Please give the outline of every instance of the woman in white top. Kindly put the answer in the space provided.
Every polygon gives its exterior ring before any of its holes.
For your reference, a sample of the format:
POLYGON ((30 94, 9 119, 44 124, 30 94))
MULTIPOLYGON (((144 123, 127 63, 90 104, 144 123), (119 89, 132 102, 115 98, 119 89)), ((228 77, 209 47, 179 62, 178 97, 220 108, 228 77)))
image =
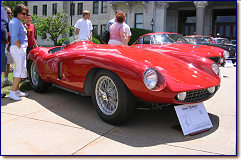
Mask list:
POLYGON ((116 22, 112 25, 110 27, 110 38, 108 44, 125 45, 127 45, 128 41, 128 38, 125 32, 124 26, 123 22, 125 22, 125 13, 121 12, 119 12, 118 14, 117 12, 116 18, 116 22))

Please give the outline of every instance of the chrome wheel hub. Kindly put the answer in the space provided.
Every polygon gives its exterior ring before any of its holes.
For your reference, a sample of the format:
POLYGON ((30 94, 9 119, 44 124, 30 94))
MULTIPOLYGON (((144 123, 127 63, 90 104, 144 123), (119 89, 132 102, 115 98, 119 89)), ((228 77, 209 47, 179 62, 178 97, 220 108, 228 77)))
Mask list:
POLYGON ((39 81, 39 75, 36 64, 33 62, 31 65, 31 70, 30 71, 32 84, 35 86, 37 86, 39 81))
POLYGON ((111 115, 114 114, 118 106, 118 92, 115 83, 107 76, 103 76, 99 78, 96 84, 95 91, 96 101, 100 109, 103 113, 107 115, 111 115))

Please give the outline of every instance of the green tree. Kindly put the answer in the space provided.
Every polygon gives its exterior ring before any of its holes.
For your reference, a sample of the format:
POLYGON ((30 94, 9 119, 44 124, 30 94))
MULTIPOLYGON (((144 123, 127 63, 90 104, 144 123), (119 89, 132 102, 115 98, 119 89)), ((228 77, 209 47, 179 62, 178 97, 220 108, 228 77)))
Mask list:
POLYGON ((27 6, 27 1, 5 1, 1 3, 3 4, 1 5, 9 7, 12 11, 13 13, 14 7, 18 4, 25 4, 23 5, 27 6))
POLYGON ((35 26, 37 33, 41 38, 45 39, 48 33, 50 35, 50 39, 54 42, 54 45, 57 45, 57 41, 60 35, 68 33, 70 29, 70 25, 69 25, 67 17, 69 15, 65 14, 64 10, 62 10, 62 12, 52 16, 48 16, 47 18, 41 18, 36 15, 32 15, 32 22, 35 26))

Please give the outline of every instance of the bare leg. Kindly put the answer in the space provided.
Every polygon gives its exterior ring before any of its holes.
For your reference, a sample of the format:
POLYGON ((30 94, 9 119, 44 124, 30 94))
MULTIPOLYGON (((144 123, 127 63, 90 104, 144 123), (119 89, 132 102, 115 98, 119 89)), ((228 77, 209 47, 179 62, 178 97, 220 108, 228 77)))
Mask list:
POLYGON ((4 72, 4 77, 8 78, 8 75, 10 71, 10 64, 7 64, 6 72, 4 72))
POLYGON ((22 79, 18 77, 14 77, 13 80, 12 91, 16 91, 19 90, 19 85, 21 80, 22 79))

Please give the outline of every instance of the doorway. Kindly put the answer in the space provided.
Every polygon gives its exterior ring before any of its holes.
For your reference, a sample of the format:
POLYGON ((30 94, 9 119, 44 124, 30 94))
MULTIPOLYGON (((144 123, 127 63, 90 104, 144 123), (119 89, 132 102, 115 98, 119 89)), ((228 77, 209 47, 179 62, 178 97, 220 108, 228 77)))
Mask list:
POLYGON ((216 36, 218 32, 219 33, 221 37, 222 37, 230 39, 236 39, 236 9, 227 9, 225 10, 213 10, 213 35, 216 36))
POLYGON ((191 11, 193 10, 182 10, 184 11, 179 11, 178 14, 178 33, 183 35, 184 36, 189 35, 193 35, 196 29, 196 12, 195 10, 191 11))

